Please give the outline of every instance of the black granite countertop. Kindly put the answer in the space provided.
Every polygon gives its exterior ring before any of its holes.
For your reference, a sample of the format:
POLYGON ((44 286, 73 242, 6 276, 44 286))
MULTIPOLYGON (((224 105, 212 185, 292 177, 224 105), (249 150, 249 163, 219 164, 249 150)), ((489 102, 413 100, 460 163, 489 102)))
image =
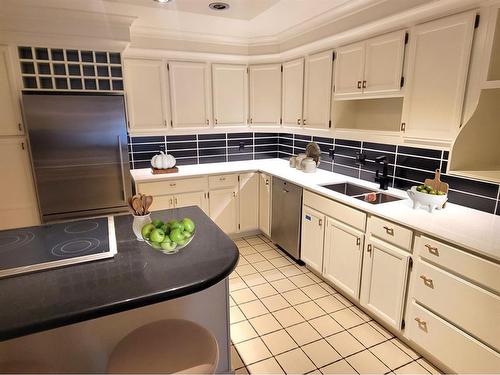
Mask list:
POLYGON ((231 239, 219 229, 215 223, 197 206, 154 212, 151 217, 167 220, 191 217, 196 224, 196 234, 191 243, 177 254, 167 255, 153 249, 143 242, 137 241, 132 231, 132 215, 114 216, 118 253, 114 258, 75 265, 7 278, 0 280, 0 341, 107 315, 179 297, 200 291, 217 283, 229 275, 236 265, 239 255, 237 247, 231 239))

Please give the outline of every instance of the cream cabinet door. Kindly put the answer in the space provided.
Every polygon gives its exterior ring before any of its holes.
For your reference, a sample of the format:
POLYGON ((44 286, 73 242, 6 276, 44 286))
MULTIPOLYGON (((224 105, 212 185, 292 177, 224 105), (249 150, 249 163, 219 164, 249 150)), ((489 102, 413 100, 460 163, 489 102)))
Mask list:
POLYGON ((302 213, 301 253, 299 258, 309 267, 321 273, 323 268, 324 235, 325 227, 325 215, 307 206, 303 206, 302 213))
POLYGON ((127 97, 128 116, 131 130, 138 130, 162 129, 166 128, 169 118, 169 106, 168 106, 165 68, 163 62, 159 60, 126 59, 124 62, 127 97))
POLYGON ((379 240, 373 237, 369 237, 366 242, 365 251, 363 261, 360 303, 382 319, 387 323, 400 330, 401 328, 407 284, 410 254, 394 246, 379 240))
POLYGON ((248 78, 246 65, 222 64, 212 64, 213 113, 215 125, 232 126, 243 126, 247 124, 247 104, 248 100, 247 87, 248 78))
POLYGON ((335 97, 349 96, 363 93, 362 92, 362 83, 364 74, 365 54, 365 47, 364 43, 356 43, 336 49, 335 54, 335 79, 334 83, 335 89, 335 97))
POLYGON ((300 58, 289 62, 283 63, 282 84, 282 120, 283 126, 290 127, 300 127, 302 123, 304 87, 304 59, 300 58))
POLYGON ((259 228, 262 232, 268 236, 271 236, 271 176, 263 173, 259 173, 259 228))
POLYGON ((460 125, 474 29, 475 12, 468 12, 444 18, 417 26, 410 32, 409 62, 407 78, 408 84, 403 108, 404 136, 414 138, 449 141, 454 139, 460 125))
POLYGON ((279 126, 281 117, 281 64, 269 64, 267 65, 255 65, 249 67, 250 116, 250 124, 257 126, 279 126))
POLYGON ((178 208, 190 206, 197 206, 201 208, 208 215, 207 193, 202 191, 199 192, 195 192, 189 193, 176 194, 173 198, 174 202, 174 208, 178 208))
POLYGON ((153 202, 151 206, 150 207, 150 211, 155 211, 169 209, 174 208, 174 196, 172 195, 156 195, 154 196, 153 197, 153 202))
POLYGON ((365 58, 364 77, 362 85, 364 94, 376 94, 392 92, 397 92, 401 90, 401 79, 403 71, 403 67, 405 43, 405 31, 399 31, 371 39, 365 41, 365 58))
POLYGON ((236 185, 234 188, 230 188, 217 190, 211 190, 209 193, 209 210, 211 219, 227 234, 237 233, 238 213, 237 192, 238 188, 236 185))
POLYGON ((209 100, 210 96, 209 87, 209 73, 207 63, 195 62, 168 61, 170 95, 172 115, 172 124, 173 128, 199 127, 208 127, 210 124, 210 115, 209 111, 210 107, 209 100))
POLYGON ((259 172, 243 173, 239 175, 239 231, 244 232, 255 230, 259 228, 259 172))
POLYGON ((14 76, 11 70, 11 62, 8 47, 0 46, 0 114, 0 136, 7 135, 23 135, 23 129, 21 120, 20 105, 17 96, 13 78, 14 76))
POLYGON ((333 51, 328 51, 308 56, 306 60, 305 79, 304 110, 303 126, 310 128, 329 128, 332 79, 332 69, 333 51))
POLYGON ((327 218, 325 233, 324 258, 324 264, 323 275, 337 287, 341 289, 350 296, 357 300, 359 299, 359 294, 361 274, 364 233, 331 218, 327 218))
POLYGON ((14 228, 38 225, 39 221, 36 196, 33 177, 31 171, 31 165, 28 150, 24 138, 17 137, 0 139, 0 174, 2 177, 2 182, 0 185, 0 194, 4 199, 0 208, 0 230, 14 228))

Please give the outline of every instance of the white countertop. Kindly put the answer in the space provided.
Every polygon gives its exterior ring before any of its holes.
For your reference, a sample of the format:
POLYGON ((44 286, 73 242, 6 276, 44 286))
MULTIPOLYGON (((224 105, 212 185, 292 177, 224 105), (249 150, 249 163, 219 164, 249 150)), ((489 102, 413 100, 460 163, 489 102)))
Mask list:
POLYGON ((330 184, 348 181, 360 185, 377 189, 378 184, 318 169, 316 173, 306 173, 289 167, 287 161, 279 159, 263 159, 246 161, 179 166, 179 173, 153 175, 150 169, 136 169, 131 171, 132 177, 136 183, 158 181, 203 175, 260 171, 284 179, 301 186, 306 189, 367 212, 409 227, 419 232, 441 239, 490 258, 500 261, 500 216, 491 214, 454 204, 448 203, 445 209, 431 213, 424 209, 412 209, 412 203, 405 191, 391 188, 386 192, 406 199, 375 205, 327 189, 318 185, 330 184))

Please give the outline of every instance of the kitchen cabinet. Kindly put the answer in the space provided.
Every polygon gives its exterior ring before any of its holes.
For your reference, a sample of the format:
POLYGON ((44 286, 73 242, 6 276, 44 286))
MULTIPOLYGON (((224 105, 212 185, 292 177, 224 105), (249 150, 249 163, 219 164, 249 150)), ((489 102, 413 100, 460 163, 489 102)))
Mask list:
POLYGON ((259 174, 255 172, 239 174, 239 195, 238 199, 239 203, 239 221, 238 230, 241 232, 246 232, 256 230, 259 228, 259 206, 258 202, 259 196, 259 185, 260 181, 259 174))
POLYGON ((5 198, 0 209, 0 230, 14 228, 38 225, 39 221, 36 196, 33 178, 31 171, 31 165, 26 140, 22 137, 0 139, 0 171, 3 181, 0 185, 0 194, 5 198))
POLYGON ((238 186, 216 190, 210 190, 209 203, 210 218, 227 234, 236 233, 238 229, 238 215, 237 194, 238 186))
POLYGON ((282 78, 282 124, 286 127, 299 127, 302 125, 303 111, 304 85, 304 59, 300 58, 292 61, 286 62, 282 64, 283 69, 282 78))
POLYGON ((125 76, 125 80, 127 95, 127 103, 129 124, 130 130, 146 130, 165 129, 170 119, 170 112, 169 108, 166 68, 165 64, 160 60, 132 59, 124 59, 125 76))
POLYGON ((358 300, 360 287, 364 233, 359 231, 331 218, 326 218, 326 224, 324 246, 324 260, 323 275, 337 287, 353 299, 358 300))
POLYGON ((403 313, 405 302, 410 259, 410 253, 379 239, 369 235, 366 240, 363 261, 360 300, 361 305, 363 306, 387 323, 397 329, 402 329, 403 313))
POLYGON ((254 65, 249 67, 249 95, 250 93, 249 124, 256 126, 279 126, 281 121, 281 64, 268 64, 264 65, 254 65))
POLYGON ((271 183, 271 176, 264 173, 259 173, 259 198, 258 196, 259 204, 259 229, 266 235, 270 237, 271 235, 271 183))
POLYGON ((208 215, 208 204, 207 193, 202 191, 197 192, 185 193, 175 195, 173 198, 174 208, 178 208, 190 206, 197 206, 201 208, 208 215))
POLYGON ((248 81, 247 66, 234 64, 212 64, 212 82, 213 108, 214 124, 221 126, 243 126, 247 125, 248 81))
POLYGON ((416 26, 411 32, 408 59, 407 89, 403 109, 402 130, 405 138, 426 139, 434 142, 439 141, 451 142, 454 138, 462 121, 462 111, 474 31, 475 13, 473 11, 447 17, 416 26))
POLYGON ((209 127, 211 115, 210 110, 209 72, 207 63, 201 62, 169 61, 168 66, 172 119, 172 128, 205 127, 209 127))
POLYGON ((0 122, 0 136, 19 135, 24 134, 21 118, 20 106, 14 81, 14 77, 9 50, 7 46, 0 46, 0 111, 1 115, 0 122))
POLYGON ((405 31, 401 30, 370 39, 366 41, 341 47, 336 50, 335 77, 335 99, 344 99, 364 97, 377 97, 391 95, 400 92, 405 48, 405 31))
POLYGON ((306 60, 305 73, 304 102, 303 121, 302 123, 304 127, 309 128, 328 129, 330 126, 330 108, 331 100, 333 51, 327 51, 307 56, 306 60))
POLYGON ((311 268, 319 273, 323 273, 324 236, 325 228, 325 220, 326 216, 320 212, 313 209, 307 206, 303 206, 302 213, 302 224, 301 247, 301 260, 311 268))

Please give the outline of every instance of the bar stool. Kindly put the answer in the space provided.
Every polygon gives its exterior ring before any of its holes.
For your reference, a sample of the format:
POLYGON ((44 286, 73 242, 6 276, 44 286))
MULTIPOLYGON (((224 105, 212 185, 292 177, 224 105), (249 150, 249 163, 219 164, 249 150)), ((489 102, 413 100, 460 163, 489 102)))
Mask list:
POLYGON ((218 366, 219 350, 216 339, 207 329, 191 321, 175 319, 169 319, 150 323, 136 329, 124 337, 116 346, 110 356, 106 373, 177 373, 200 374, 213 374, 218 366))

